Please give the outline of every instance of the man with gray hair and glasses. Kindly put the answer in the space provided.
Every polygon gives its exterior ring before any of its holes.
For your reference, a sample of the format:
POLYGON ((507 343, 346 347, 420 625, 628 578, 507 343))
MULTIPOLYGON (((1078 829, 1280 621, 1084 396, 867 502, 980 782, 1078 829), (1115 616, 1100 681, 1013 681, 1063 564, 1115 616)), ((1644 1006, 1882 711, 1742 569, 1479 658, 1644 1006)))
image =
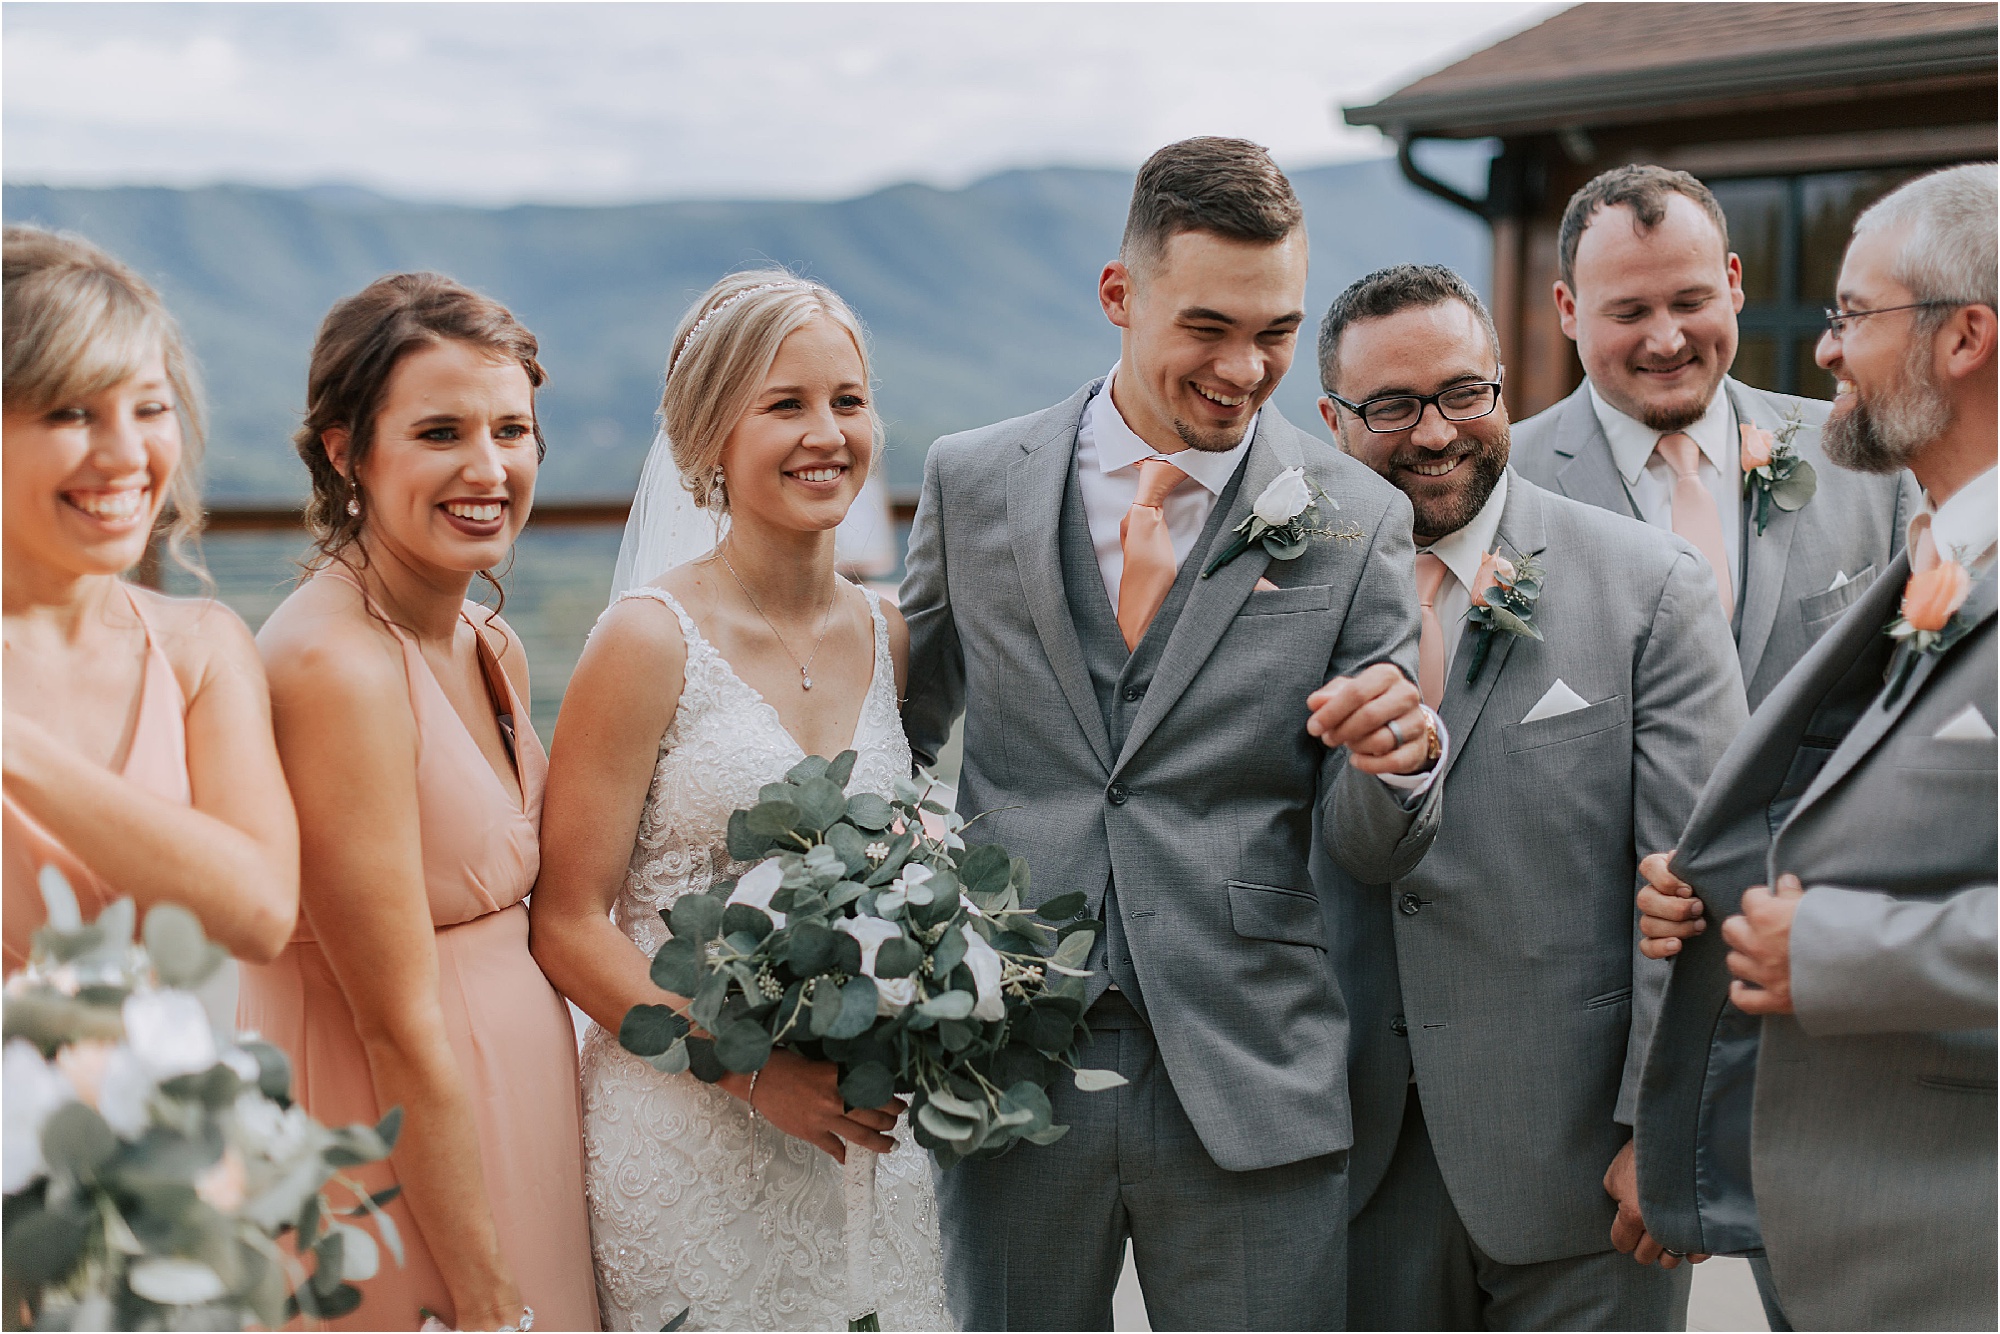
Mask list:
POLYGON ((1671 1232, 1680 1202, 1699 1194, 1698 1148, 1711 1134, 1711 1088, 1728 1069, 1714 1036, 1726 1004, 1762 1021, 1748 1159, 1767 1258, 1786 1317, 1802 1328, 1995 1328, 1995 1255, 1996 799, 1996 453, 2000 453, 1996 383, 1996 167, 1988 162, 1935 173, 1901 187, 1858 219, 1816 359, 1840 384, 1822 439, 1834 464, 1874 475, 1909 468, 1924 489, 1924 506, 1909 522, 1906 549, 1771 694, 1718 767, 1682 837, 1668 879, 1698 896, 1719 933, 1682 918, 1672 886, 1640 895, 1648 935, 1682 942, 1645 1072, 1637 1134, 1646 1225, 1669 1247, 1701 1244, 1671 1232))

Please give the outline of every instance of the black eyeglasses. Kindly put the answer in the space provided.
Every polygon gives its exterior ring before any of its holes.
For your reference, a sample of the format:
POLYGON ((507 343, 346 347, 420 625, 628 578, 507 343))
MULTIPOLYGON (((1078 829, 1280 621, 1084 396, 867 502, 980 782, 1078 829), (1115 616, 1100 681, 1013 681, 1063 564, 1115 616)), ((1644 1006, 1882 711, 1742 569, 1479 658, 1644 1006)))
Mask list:
POLYGON ((1867 310, 1846 311, 1830 308, 1823 310, 1829 331, 1836 340, 1843 336, 1843 327, 1847 322, 1860 320, 1875 315, 1905 310, 1952 307, 1979 303, 1947 300, 1934 300, 1867 310))
POLYGON ((1468 382, 1451 386, 1433 395, 1387 395, 1356 403, 1329 392, 1330 399, 1359 417, 1368 430, 1375 433, 1393 433, 1413 428, 1419 423, 1426 406, 1434 406, 1443 420, 1453 422, 1476 420, 1492 413, 1500 401, 1502 382, 1498 379, 1490 382, 1468 382))

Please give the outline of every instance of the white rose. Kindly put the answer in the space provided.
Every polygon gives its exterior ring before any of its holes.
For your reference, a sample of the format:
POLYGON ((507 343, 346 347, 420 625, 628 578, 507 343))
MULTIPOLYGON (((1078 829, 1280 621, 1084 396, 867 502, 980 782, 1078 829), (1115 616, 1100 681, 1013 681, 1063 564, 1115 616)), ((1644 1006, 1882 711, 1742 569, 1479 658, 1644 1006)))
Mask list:
POLYGON ((41 1130, 52 1112, 74 1098, 70 1083, 24 1039, 8 1042, 0 1062, 0 1136, 0 1191, 11 1194, 22 1190, 47 1171, 40 1147, 41 1130))
POLYGON ((306 1147, 314 1125, 302 1108, 295 1104, 289 1109, 282 1108, 254 1090, 246 1089, 238 1094, 233 1110, 239 1134, 265 1158, 278 1162, 288 1161, 306 1147))
POLYGON ((1005 1006, 1001 991, 1002 959, 985 939, 968 924, 962 924, 960 928, 968 942, 964 961, 975 978, 977 1000, 971 1017, 983 1021, 992 1021, 1005 1017, 1005 1006))
POLYGON ((875 977, 877 952, 884 942, 902 935, 901 929, 895 924, 878 918, 862 916, 841 919, 834 928, 852 936, 860 945, 862 953, 861 972, 877 982, 878 1016, 892 1017, 908 1006, 915 998, 914 979, 909 977, 885 980, 875 977))
POLYGON ((154 1079, 162 1080, 207 1070, 218 1061, 217 1043, 206 1012, 199 999, 187 992, 167 990, 132 994, 123 1004, 123 1018, 129 1047, 154 1079))
POLYGON ((156 1086, 155 1079, 129 1047, 121 1046, 108 1059, 98 1087, 97 1109, 114 1131, 128 1140, 137 1140, 151 1123, 148 1105, 156 1086))
POLYGON ((766 913, 772 919, 774 928, 783 928, 786 924, 786 915, 770 908, 771 900, 782 886, 783 872, 779 857, 772 857, 759 864, 741 878, 727 900, 728 904, 746 904, 766 913))
POLYGON ((1266 486, 1253 505, 1253 511, 1256 517, 1273 527, 1283 527, 1299 516, 1311 504, 1311 497, 1302 466, 1284 470, 1266 486))

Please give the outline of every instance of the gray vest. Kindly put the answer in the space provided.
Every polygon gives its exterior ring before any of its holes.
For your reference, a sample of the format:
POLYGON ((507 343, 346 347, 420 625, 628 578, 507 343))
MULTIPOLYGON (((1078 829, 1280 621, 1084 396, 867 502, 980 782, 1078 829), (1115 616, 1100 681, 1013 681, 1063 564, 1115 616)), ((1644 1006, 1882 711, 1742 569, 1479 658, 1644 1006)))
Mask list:
MULTIPOLYGON (((1177 579, 1136 649, 1128 652, 1107 595, 1079 490, 1077 465, 1072 454, 1061 517, 1060 550, 1065 594, 1114 754, 1121 752, 1175 625, 1240 489, 1243 472, 1241 463, 1215 504, 1203 531, 1180 568, 1177 579)), ((1145 1010, 1117 902, 1116 871, 1107 884, 1102 913, 1105 924, 1086 966, 1093 970, 1107 969, 1111 979, 1143 1016, 1145 1010)))

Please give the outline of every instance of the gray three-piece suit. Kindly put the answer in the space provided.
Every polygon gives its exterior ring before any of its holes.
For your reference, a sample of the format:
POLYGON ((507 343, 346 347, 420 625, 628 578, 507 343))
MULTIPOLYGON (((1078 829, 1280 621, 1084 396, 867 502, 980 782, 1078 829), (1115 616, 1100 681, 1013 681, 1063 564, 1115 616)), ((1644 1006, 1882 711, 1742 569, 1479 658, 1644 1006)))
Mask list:
POLYGON ((1454 742, 1443 781, 1447 819, 1423 862, 1385 887, 1330 872, 1342 990, 1353 1007, 1350 1327, 1362 1329, 1489 1328, 1683 1329, 1688 1275, 1639 1266, 1610 1247, 1613 1207, 1601 1179, 1629 1134, 1640 1066, 1665 967, 1636 955, 1633 908, 1639 858, 1676 841, 1706 775, 1748 717, 1733 650, 1707 562, 1680 538, 1543 491, 1515 473, 1508 482, 1497 547, 1512 560, 1536 554, 1545 574, 1534 617, 1541 641, 1500 633, 1471 681, 1478 628, 1445 627, 1459 639, 1440 709, 1454 742), (1524 721, 1559 680, 1588 707, 1524 721))
POLYGON ((939 1185, 950 1302, 967 1328, 1106 1328, 1127 1234, 1156 1328, 1338 1328, 1344 1316, 1347 1118, 1345 1007, 1327 959, 1326 923, 1307 863, 1317 828, 1332 859, 1365 882, 1392 879, 1419 861, 1438 827, 1438 788, 1415 799, 1354 768, 1305 732, 1307 695, 1328 680, 1386 660, 1414 678, 1417 635, 1408 501, 1374 474, 1263 409, 1243 461, 1137 650, 1125 652, 1085 529, 1073 466, 1078 425, 1094 384, 1052 409, 937 442, 929 454, 901 601, 912 635, 906 726, 919 757, 934 758, 962 710, 965 727, 959 810, 987 814, 967 833, 1029 858, 1036 900, 1079 889, 1106 921, 1103 975, 1091 982, 1093 1039, 1083 1063, 1117 1068, 1133 1082, 1110 1092, 1051 1091, 1066 1139, 942 1173, 939 1185), (1322 519, 1345 535, 1316 537, 1296 560, 1277 563, 1259 545, 1205 579, 1199 575, 1268 482, 1293 465, 1333 499, 1322 519))

